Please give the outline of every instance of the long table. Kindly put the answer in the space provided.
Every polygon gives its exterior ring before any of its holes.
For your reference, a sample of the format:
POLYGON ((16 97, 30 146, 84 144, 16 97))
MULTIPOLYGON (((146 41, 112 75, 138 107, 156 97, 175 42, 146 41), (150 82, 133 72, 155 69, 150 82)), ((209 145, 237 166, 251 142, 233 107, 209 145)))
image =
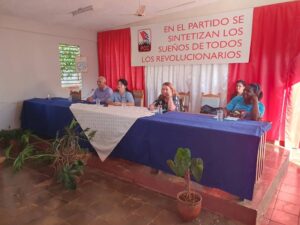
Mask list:
MULTIPOLYGON (((112 155, 143 164, 171 173, 166 163, 166 159, 172 159, 174 156, 178 147, 190 147, 193 157, 201 157, 204 162, 204 171, 201 184, 212 187, 218 188, 243 198, 251 200, 257 175, 257 159, 260 154, 259 149, 261 138, 271 125, 265 122, 245 121, 226 121, 220 122, 213 118, 197 114, 193 114, 174 112, 164 114, 141 118, 136 121, 113 151, 112 155)), ((60 129, 66 125, 66 121, 70 121, 73 117, 69 109, 70 103, 66 101, 64 105, 60 99, 55 105, 55 100, 50 100, 33 99, 24 102, 22 113, 22 128, 31 129, 38 134, 51 135, 55 134, 54 129, 60 129), (43 125, 36 126, 35 118, 35 114, 38 118, 38 123, 43 123, 43 125), (45 109, 41 109, 43 104, 45 109), (37 113, 33 112, 38 109, 37 113)))
POLYGON ((73 115, 69 108, 72 103, 66 99, 62 98, 53 98, 49 99, 35 98, 34 99, 24 100, 21 115, 21 126, 23 129, 27 129, 31 130, 40 136, 44 138, 55 138, 58 132, 62 132, 64 127, 68 126, 71 122, 73 118, 73 115))
POLYGON ((193 157, 201 157, 204 162, 204 171, 201 183, 204 185, 218 188, 243 198, 251 200, 257 175, 256 174, 257 162, 260 142, 263 135, 271 126, 269 123, 250 121, 226 121, 220 122, 213 118, 202 115, 190 114, 175 112, 171 112, 161 115, 138 119, 115 149, 112 155, 120 157, 143 164, 165 171, 172 173, 166 163, 166 159, 172 159, 178 147, 186 147, 190 148, 193 157))

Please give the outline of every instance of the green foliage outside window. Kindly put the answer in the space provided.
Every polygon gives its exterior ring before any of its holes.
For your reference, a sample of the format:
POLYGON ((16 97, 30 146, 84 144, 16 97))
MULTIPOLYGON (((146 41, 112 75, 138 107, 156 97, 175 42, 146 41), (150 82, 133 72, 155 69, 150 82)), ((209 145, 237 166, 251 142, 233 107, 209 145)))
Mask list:
POLYGON ((70 45, 64 44, 60 44, 59 47, 60 64, 61 76, 61 86, 64 87, 81 87, 82 84, 81 73, 76 72, 76 64, 75 60, 77 56, 80 56, 80 50, 79 46, 70 45))

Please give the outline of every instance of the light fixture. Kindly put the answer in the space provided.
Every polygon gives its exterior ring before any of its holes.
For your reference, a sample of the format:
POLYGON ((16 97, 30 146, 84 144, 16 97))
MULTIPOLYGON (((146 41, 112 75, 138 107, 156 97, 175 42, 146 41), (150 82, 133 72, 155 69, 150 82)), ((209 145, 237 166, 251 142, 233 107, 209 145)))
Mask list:
POLYGON ((89 11, 92 11, 93 10, 93 6, 91 5, 81 8, 78 8, 78 9, 71 12, 73 16, 75 16, 82 13, 89 11))

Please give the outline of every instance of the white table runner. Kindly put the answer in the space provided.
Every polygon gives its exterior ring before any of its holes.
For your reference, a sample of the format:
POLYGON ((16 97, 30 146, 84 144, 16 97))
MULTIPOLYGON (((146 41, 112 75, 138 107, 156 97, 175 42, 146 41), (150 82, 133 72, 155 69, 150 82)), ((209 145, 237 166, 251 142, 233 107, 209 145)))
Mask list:
POLYGON ((138 118, 153 115, 147 108, 130 106, 130 107, 113 106, 105 107, 97 105, 93 105, 85 104, 77 103, 79 104, 73 104, 69 107, 74 116, 80 125, 82 129, 90 128, 91 130, 95 130, 97 131, 94 137, 91 142, 101 160, 104 161, 120 141, 122 139, 129 129, 138 118))

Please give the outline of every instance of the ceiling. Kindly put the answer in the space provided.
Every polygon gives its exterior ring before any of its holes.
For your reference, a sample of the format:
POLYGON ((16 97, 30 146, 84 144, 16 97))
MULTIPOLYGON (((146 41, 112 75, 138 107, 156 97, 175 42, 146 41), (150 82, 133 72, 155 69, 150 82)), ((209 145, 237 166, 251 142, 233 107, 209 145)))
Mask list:
POLYGON ((113 0, 0 0, 0 14, 5 15, 18 17, 35 20, 49 24, 62 25, 82 28, 90 30, 101 31, 123 26, 132 23, 136 23, 145 20, 168 14, 191 9, 195 7, 199 7, 218 2, 220 0, 139 0, 113 0), (73 16, 71 12, 79 8, 83 8, 90 5, 93 5, 93 10, 73 16), (146 5, 145 16, 139 17, 134 15, 139 6, 139 4, 146 5))

